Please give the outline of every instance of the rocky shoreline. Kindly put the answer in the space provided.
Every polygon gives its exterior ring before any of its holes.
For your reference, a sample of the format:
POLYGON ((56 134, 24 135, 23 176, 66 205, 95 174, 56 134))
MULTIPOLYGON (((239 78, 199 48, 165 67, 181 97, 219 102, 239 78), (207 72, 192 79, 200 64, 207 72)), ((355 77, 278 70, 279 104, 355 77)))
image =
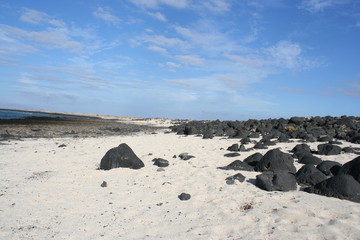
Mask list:
POLYGON ((106 119, 66 118, 33 117, 28 117, 23 119, 0 120, 0 141, 10 140, 10 139, 33 138, 52 138, 75 137, 94 137, 105 136, 124 135, 133 134, 138 132, 155 131, 158 129, 163 129, 164 127, 145 125, 147 124, 139 124, 119 121, 118 119, 106 119))

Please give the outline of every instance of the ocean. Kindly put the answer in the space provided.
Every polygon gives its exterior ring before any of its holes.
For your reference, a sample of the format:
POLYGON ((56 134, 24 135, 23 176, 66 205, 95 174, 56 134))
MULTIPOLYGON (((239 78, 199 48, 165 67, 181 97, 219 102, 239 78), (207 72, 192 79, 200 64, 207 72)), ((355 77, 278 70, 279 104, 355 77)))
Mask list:
POLYGON ((56 114, 46 113, 34 112, 30 112, 18 110, 10 110, 0 109, 0 119, 22 119, 28 117, 47 117, 56 118, 60 117, 65 118, 86 118, 88 119, 93 117, 77 116, 70 115, 56 114))

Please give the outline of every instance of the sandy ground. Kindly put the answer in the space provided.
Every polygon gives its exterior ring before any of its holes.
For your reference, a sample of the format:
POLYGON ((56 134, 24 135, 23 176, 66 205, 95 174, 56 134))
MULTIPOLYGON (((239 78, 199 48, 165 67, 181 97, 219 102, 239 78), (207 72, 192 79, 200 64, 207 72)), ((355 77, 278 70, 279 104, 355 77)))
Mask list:
MULTIPOLYGON (((223 138, 205 139, 194 136, 181 136, 158 129, 158 134, 141 133, 125 136, 115 136, 79 138, 47 138, 11 140, 0 146, 1 157, 0 164, 0 239, 172 239, 342 239, 360 239, 360 205, 353 202, 311 194, 299 191, 285 192, 266 192, 254 186, 255 176, 260 173, 240 171, 246 178, 245 182, 227 186, 225 178, 238 172, 216 169, 238 159, 242 160, 256 151, 242 152, 240 157, 230 158, 225 157, 226 148, 240 140, 223 138), (127 143, 145 164, 144 168, 137 170, 119 168, 107 171, 97 170, 101 159, 110 148, 117 146, 121 143, 127 143), (170 160, 170 166, 161 171, 150 160, 159 157, 170 160), (196 158, 185 161, 172 157, 186 151, 196 158), (177 196, 183 192, 191 194, 191 199, 187 201, 180 201, 177 196), (103 181, 107 181, 107 187, 100 186, 103 181), (63 143, 67 147, 58 147, 63 143)), ((355 158, 356 154, 342 154, 335 156, 319 156, 324 160, 336 160, 342 164, 355 158)), ((299 142, 273 145, 285 152, 290 150, 299 142)), ((344 142, 343 146, 360 146, 344 142)), ((318 143, 310 143, 313 150, 318 143)), ((269 150, 256 150, 264 154, 269 150)), ((245 147, 250 148, 254 144, 249 144, 245 147)), ((296 163, 297 169, 302 166, 296 163)))

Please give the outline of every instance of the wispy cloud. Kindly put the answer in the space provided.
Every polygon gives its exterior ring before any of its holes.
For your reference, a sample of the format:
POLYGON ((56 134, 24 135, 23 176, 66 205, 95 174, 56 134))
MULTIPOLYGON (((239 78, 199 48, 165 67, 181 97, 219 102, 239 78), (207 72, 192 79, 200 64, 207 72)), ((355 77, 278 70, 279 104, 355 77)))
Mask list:
POLYGON ((133 3, 141 7, 146 8, 157 8, 161 5, 166 5, 177 8, 184 8, 188 6, 190 2, 189 0, 129 0, 133 3))
POLYGON ((94 16, 105 21, 106 22, 114 25, 118 25, 121 21, 118 17, 112 14, 109 8, 98 7, 93 13, 94 16))
POLYGON ((22 21, 36 25, 41 24, 50 24, 57 27, 64 27, 65 25, 66 24, 62 21, 52 17, 45 13, 37 10, 26 8, 24 8, 20 17, 21 22, 22 21))
POLYGON ((154 18, 164 22, 166 21, 166 18, 162 13, 158 12, 147 12, 148 15, 154 18))
POLYGON ((343 87, 335 87, 331 89, 333 89, 347 96, 356 98, 360 98, 360 82, 349 82, 343 87))
POLYGON ((285 87, 281 87, 277 89, 279 89, 279 90, 288 92, 293 93, 302 94, 306 92, 306 90, 301 88, 297 88, 285 87))
POLYGON ((303 0, 300 6, 300 8, 304 9, 312 13, 320 12, 326 10, 324 9, 335 7, 339 5, 345 4, 349 2, 348 0, 303 0))
POLYGON ((214 12, 221 13, 227 12, 230 8, 230 1, 218 0, 209 0, 211 1, 206 1, 202 2, 202 6, 203 6, 208 9, 214 12))

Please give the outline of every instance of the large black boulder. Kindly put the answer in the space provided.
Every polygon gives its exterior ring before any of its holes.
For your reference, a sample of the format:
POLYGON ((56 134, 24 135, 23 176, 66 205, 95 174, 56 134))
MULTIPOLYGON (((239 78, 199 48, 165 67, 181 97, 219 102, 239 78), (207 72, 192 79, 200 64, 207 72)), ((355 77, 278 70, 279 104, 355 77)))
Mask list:
POLYGON ((289 154, 282 152, 278 149, 273 149, 269 151, 260 159, 254 170, 263 172, 268 171, 274 171, 281 170, 286 171, 292 173, 296 173, 296 169, 294 165, 294 161, 292 156, 289 154))
POLYGON ((317 165, 321 163, 322 161, 321 159, 311 154, 312 153, 308 153, 306 154, 305 154, 299 157, 299 158, 298 162, 304 164, 310 164, 317 165))
POLYGON ((319 144, 317 148, 318 148, 318 154, 323 155, 337 155, 341 153, 342 149, 342 148, 336 145, 330 144, 319 144))
POLYGON ((324 161, 319 164, 318 164, 316 168, 318 169, 326 175, 328 176, 332 176, 337 175, 338 172, 342 166, 341 164, 335 161, 331 161, 327 160, 325 161, 324 161))
POLYGON ((143 167, 144 167, 144 163, 139 159, 133 151, 127 144, 123 143, 116 147, 111 149, 107 151, 103 158, 101 159, 100 168, 101 169, 105 170, 109 170, 115 168, 122 168, 139 169, 143 167))
POLYGON ((339 199, 344 199, 360 203, 360 183, 355 180, 351 175, 343 174, 339 174, 319 183, 312 187, 306 188, 303 190, 309 193, 313 193, 330 197, 341 198, 339 199))
POLYGON ((265 172, 261 174, 256 176, 256 180, 255 185, 260 188, 267 191, 286 191, 295 190, 297 189, 296 180, 295 176, 292 174, 288 172, 284 171, 277 171, 273 172, 265 172))
POLYGON ((219 167, 219 169, 226 170, 237 170, 250 171, 254 171, 254 167, 253 167, 246 163, 239 160, 236 160, 234 161, 228 165, 224 167, 219 167))
POLYGON ((354 179, 360 183, 360 156, 353 159, 353 160, 346 163, 340 168, 338 174, 348 174, 354 177, 354 179))
POLYGON ((327 179, 327 176, 315 167, 315 166, 311 164, 307 164, 305 165, 299 169, 295 176, 298 183, 298 184, 309 185, 313 186, 320 182, 321 182, 327 179))

